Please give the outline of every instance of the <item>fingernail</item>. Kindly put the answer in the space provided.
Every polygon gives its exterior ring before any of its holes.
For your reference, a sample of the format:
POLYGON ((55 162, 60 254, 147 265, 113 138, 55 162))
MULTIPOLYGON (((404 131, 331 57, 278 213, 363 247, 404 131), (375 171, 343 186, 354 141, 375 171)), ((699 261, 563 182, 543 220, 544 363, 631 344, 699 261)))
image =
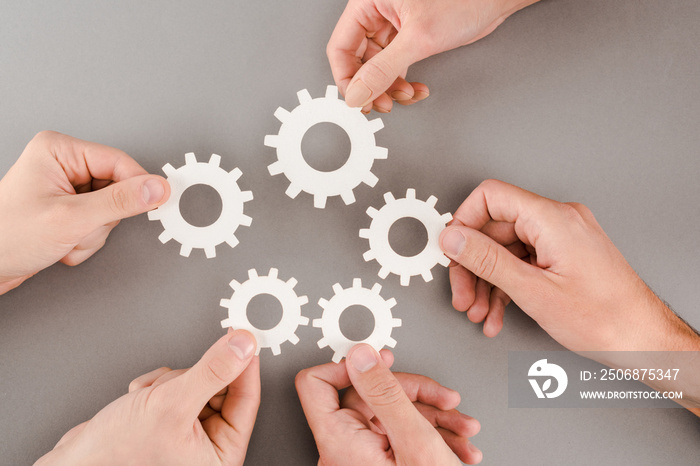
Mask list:
POLYGON ((412 98, 416 101, 420 101, 426 99, 429 95, 430 94, 422 91, 417 91, 412 98))
POLYGON ((148 205, 156 204, 161 201, 164 195, 165 191, 163 184, 159 180, 155 179, 148 179, 143 185, 142 190, 142 194, 144 202, 148 205))
POLYGON ((406 101, 411 99, 413 97, 402 91, 398 90, 397 91, 393 91, 391 94, 392 99, 396 100, 397 101, 406 101))
POLYGON ((256 344, 248 332, 240 332, 234 334, 228 341, 229 346, 239 359, 244 360, 251 356, 255 349, 256 344))
POLYGON ((372 92, 362 80, 358 79, 347 88, 345 98, 347 105, 351 107, 362 107, 369 103, 372 93, 372 92))
POLYGON ((363 373, 374 367, 377 363, 376 353, 372 347, 363 344, 356 348, 350 355, 350 361, 354 368, 360 372, 363 373))
POLYGON ((384 113, 390 113, 391 110, 378 106, 375 105, 374 108, 377 112, 384 113))
POLYGON ((481 453, 481 452, 475 445, 470 442, 471 443, 468 443, 467 447, 471 452, 476 453, 481 453))
POLYGON ((466 240, 462 233, 458 229, 454 229, 446 233, 441 242, 443 250, 449 255, 454 256, 458 256, 462 250, 465 244, 466 240))

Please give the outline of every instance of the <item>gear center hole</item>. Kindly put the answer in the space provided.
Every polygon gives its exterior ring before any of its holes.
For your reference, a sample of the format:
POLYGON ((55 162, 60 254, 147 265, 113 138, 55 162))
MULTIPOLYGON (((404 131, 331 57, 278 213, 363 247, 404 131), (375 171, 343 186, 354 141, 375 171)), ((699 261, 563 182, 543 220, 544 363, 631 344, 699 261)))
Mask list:
POLYGON ((341 314, 339 320, 339 327, 343 335, 350 340, 357 342, 363 341, 371 335, 375 327, 375 319, 373 314, 367 307, 360 305, 352 305, 345 309, 341 314))
POLYGON ((346 163, 349 158, 351 149, 351 143, 348 135, 344 129, 335 123, 323 122, 315 125, 308 129, 301 141, 301 151, 304 159, 308 165, 318 171, 325 172, 332 172, 338 170, 346 163))
POLYGON ((269 330, 275 327, 281 322, 283 315, 283 309, 281 304, 275 296, 268 294, 260 294, 253 297, 249 302, 246 311, 248 321, 255 327, 260 330, 269 330))
POLYGON ((198 227, 206 227, 216 222, 220 216, 222 211, 222 200, 219 194, 213 187, 203 184, 196 184, 187 188, 183 193, 180 199, 179 210, 184 220, 191 225, 198 227))
POLYGON ((428 241, 428 233, 423 223, 415 218, 409 217, 404 217, 399 219, 390 227, 388 237, 389 243, 392 249, 398 254, 405 257, 412 257, 421 253, 427 245, 428 241))

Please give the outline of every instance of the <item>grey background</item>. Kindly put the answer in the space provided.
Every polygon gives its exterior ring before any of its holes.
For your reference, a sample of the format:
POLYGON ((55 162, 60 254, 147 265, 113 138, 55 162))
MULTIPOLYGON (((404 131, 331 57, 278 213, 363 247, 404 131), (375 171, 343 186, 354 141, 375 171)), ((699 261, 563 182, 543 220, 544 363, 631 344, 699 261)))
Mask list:
MULTIPOLYGON (((311 298, 303 313, 319 318, 318 298, 330 296, 333 282, 349 285, 353 277, 383 284, 383 296, 397 298, 396 313, 405 324, 396 330, 396 369, 429 375, 463 394, 461 410, 481 420, 483 430, 473 441, 485 452, 484 464, 695 464, 700 450, 698 419, 683 410, 507 409, 507 351, 559 349, 535 323, 513 306, 508 309, 504 331, 492 341, 451 307, 447 273, 435 268, 435 280, 427 284, 417 277, 408 289, 399 286, 397 277, 379 280, 377 263, 362 261, 367 244, 356 232, 367 225, 366 206, 381 206, 383 192, 416 188, 420 198, 436 195, 440 212, 453 211, 484 178, 499 178, 558 200, 576 200, 587 204, 639 274, 690 323, 700 328, 698 305, 700 200, 700 84, 700 4, 695 0, 568 0, 544 1, 513 16, 492 35, 470 46, 422 61, 410 69, 410 78, 430 84, 431 98, 411 109, 399 108, 383 118, 386 127, 377 134, 378 144, 389 148, 389 160, 376 162, 373 171, 381 179, 374 190, 364 185, 355 190, 357 202, 348 207, 335 197, 324 210, 313 209, 311 196, 285 197, 286 178, 268 176, 266 166, 275 160, 275 151, 262 145, 264 135, 276 133, 280 124, 272 115, 277 106, 293 109, 299 88, 319 97, 332 81, 324 47, 345 3, 341 1, 75 2, 0 1, 0 173, 5 173, 35 133, 48 128, 124 149, 155 174, 167 162, 180 167, 188 150, 205 159, 213 152, 223 155, 223 168, 241 167, 241 187, 254 190, 255 199, 245 207, 253 226, 238 230, 239 247, 220 246, 213 261, 196 250, 189 259, 178 256, 178 243, 159 244, 161 225, 142 216, 122 222, 96 257, 76 268, 54 265, 0 299, 0 464, 27 465, 51 448, 63 433, 124 393, 132 378, 163 365, 189 367, 221 335, 219 299, 230 294, 229 279, 244 279, 250 267, 264 273, 273 265, 283 278, 298 278, 297 291, 311 298)), ((284 345, 281 357, 262 356, 263 402, 247 457, 249 464, 311 464, 317 459, 314 443, 295 394, 292 378, 299 369, 331 360, 331 351, 317 349, 318 328, 300 328, 298 346, 284 345)))

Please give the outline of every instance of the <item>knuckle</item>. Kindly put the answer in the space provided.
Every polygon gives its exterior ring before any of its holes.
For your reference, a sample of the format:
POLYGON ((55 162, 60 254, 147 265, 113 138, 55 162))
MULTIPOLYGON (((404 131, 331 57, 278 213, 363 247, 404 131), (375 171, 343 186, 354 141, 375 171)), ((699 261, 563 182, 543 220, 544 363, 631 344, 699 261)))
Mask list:
POLYGON ((371 89, 376 90, 380 88, 383 90, 391 84, 399 73, 395 73, 391 64, 380 55, 377 55, 363 65, 364 70, 362 79, 371 89))
POLYGON ((396 379, 392 380, 384 380, 378 381, 371 385, 366 395, 372 404, 376 406, 390 406, 398 404, 404 395, 403 389, 396 379))
POLYGON ((485 250, 481 251, 474 251, 474 261, 473 259, 474 268, 473 272, 478 276, 489 282, 495 274, 499 258, 499 253, 498 248, 491 244, 488 244, 485 250))
POLYGON ((302 369, 295 377, 295 386, 298 392, 304 389, 308 383, 311 377, 312 377, 310 369, 302 369))
POLYGON ((121 214, 130 210, 131 204, 131 200, 129 194, 124 187, 116 183, 111 191, 110 202, 110 206, 116 214, 121 214))
POLYGON ((203 376, 206 383, 213 386, 224 385, 228 385, 231 381, 232 370, 226 362, 218 358, 215 358, 208 362, 203 372, 203 376))

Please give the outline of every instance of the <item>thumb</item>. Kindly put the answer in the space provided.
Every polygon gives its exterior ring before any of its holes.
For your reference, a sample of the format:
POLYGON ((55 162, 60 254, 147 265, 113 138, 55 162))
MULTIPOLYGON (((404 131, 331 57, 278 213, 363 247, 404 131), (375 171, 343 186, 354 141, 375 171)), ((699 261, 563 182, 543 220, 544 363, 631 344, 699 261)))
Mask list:
POLYGON ((405 69, 416 61, 412 48, 405 31, 401 31, 388 46, 378 53, 364 64, 357 72, 347 87, 345 94, 345 100, 348 106, 362 108, 374 100, 389 88, 405 69))
POLYGON ((350 352, 347 357, 346 365, 350 381, 359 395, 382 425, 395 451, 410 452, 416 447, 415 438, 429 439, 436 432, 415 407, 404 391, 400 383, 390 370, 377 352, 370 346, 366 344, 357 344, 350 352))
POLYGON ((177 402, 178 412, 187 419, 196 419, 203 408, 214 396, 238 378, 241 373, 248 367, 254 355, 257 346, 255 339, 251 333, 245 330, 230 331, 213 345, 193 367, 183 374, 163 384, 162 396, 177 402))
POLYGON ((499 288, 507 294, 517 303, 521 305, 528 295, 532 295, 533 288, 539 287, 543 276, 543 270, 524 261, 510 253, 506 248, 478 230, 463 226, 449 226, 440 234, 440 246, 446 256, 455 261, 479 277, 499 288))
POLYGON ((140 214, 153 209, 163 204, 168 198, 170 194, 170 187, 165 179, 156 175, 139 175, 109 185, 101 189, 72 197, 74 201, 79 205, 80 213, 89 223, 96 225, 102 225, 140 214))

